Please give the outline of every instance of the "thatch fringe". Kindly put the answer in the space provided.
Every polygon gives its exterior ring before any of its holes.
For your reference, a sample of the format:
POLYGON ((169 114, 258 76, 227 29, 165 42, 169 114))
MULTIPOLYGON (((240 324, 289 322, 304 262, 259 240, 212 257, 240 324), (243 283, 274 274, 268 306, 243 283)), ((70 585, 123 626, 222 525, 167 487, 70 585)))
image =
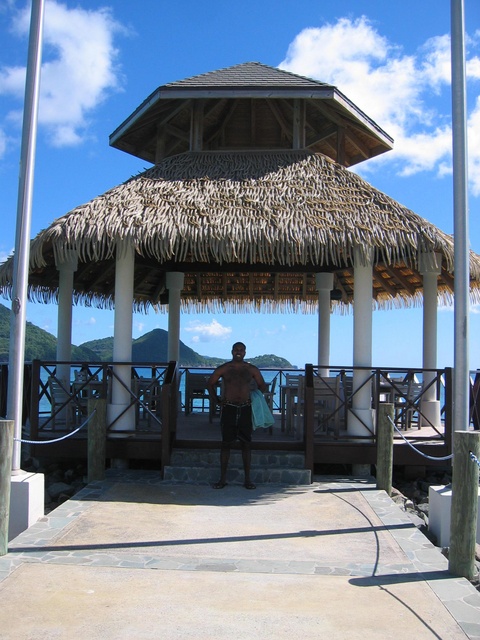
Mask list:
MULTIPOLYGON (((375 262, 390 265, 402 263, 417 271, 419 252, 441 252, 447 272, 453 273, 453 239, 429 222, 370 185, 360 177, 321 155, 302 151, 286 152, 209 152, 187 153, 170 158, 63 216, 39 233, 31 244, 30 269, 40 269, 46 265, 46 249, 52 246, 56 261, 63 261, 74 248, 80 262, 95 262, 113 258, 118 241, 128 240, 139 255, 163 263, 167 261, 181 262, 228 263, 278 265, 285 267, 313 264, 320 268, 338 269, 350 265, 355 249, 365 258, 374 250, 375 262)), ((237 305, 257 308, 307 311, 316 308, 315 300, 275 300, 267 297, 260 301, 248 299, 225 303, 218 299, 188 300, 184 303, 191 310, 209 310, 213 307, 234 309, 237 305)), ((111 307, 112 300, 97 293, 75 292, 77 303, 111 307)), ((393 299, 389 296, 381 297, 375 303, 380 307, 417 304, 408 292, 393 299)), ((472 253, 470 267, 473 294, 478 300, 480 283, 480 258, 472 253)), ((10 261, 0 267, 0 289, 5 295, 11 286, 12 265, 10 261)), ((32 288, 29 293, 35 300, 50 301, 56 293, 46 285, 32 288)), ((443 302, 451 303, 451 291, 444 289, 440 293, 443 302)), ((137 301, 139 307, 148 307, 149 301, 137 301)))

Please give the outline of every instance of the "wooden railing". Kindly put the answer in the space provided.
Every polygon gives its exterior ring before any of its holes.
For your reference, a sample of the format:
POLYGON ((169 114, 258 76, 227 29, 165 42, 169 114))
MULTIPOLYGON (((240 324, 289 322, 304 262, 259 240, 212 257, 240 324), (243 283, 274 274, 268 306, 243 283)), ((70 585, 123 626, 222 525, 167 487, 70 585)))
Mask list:
POLYGON ((381 403, 392 401, 395 407, 395 424, 405 431, 409 431, 408 440, 422 440, 420 447, 433 442, 443 444, 450 454, 452 438, 452 369, 416 369, 349 367, 320 367, 307 364, 305 368, 305 383, 303 403, 304 447, 305 445, 306 467, 313 470, 315 442, 320 438, 324 441, 330 440, 339 443, 375 443, 376 439, 375 425, 365 420, 364 413, 356 408, 355 398, 367 388, 371 403, 372 417, 376 414, 381 403), (422 400, 428 398, 440 403, 440 423, 434 423, 422 406, 422 400), (330 386, 330 405, 322 398, 315 401, 317 381, 323 381, 330 386), (364 433, 355 433, 347 428, 348 419, 355 419, 361 428, 356 430, 364 433), (341 382, 340 386, 332 385, 331 380, 337 376, 341 382), (325 402, 323 411, 318 411, 318 402, 325 402), (411 427, 418 427, 417 435, 412 435, 411 427), (358 382, 355 388, 352 383, 354 375, 358 382), (335 426, 340 422, 343 426, 342 430, 335 426))
MULTIPOLYGON (((382 401, 383 386, 388 385, 396 394, 396 419, 405 436, 421 448, 441 444, 447 452, 451 450, 452 434, 452 369, 427 370, 417 369, 345 367, 320 367, 307 364, 305 370, 263 370, 264 376, 276 381, 274 411, 277 415, 285 409, 280 392, 286 381, 287 374, 302 373, 306 383, 295 410, 301 409, 301 440, 292 438, 292 443, 304 449, 308 469, 320 460, 319 446, 325 451, 335 445, 348 445, 346 449, 364 444, 369 448, 377 446, 375 430, 355 407, 364 405, 354 400, 368 387, 371 400, 371 408, 374 413, 382 401), (338 377, 341 384, 333 410, 321 413, 315 410, 314 380, 327 373, 329 378, 338 377), (422 399, 427 391, 441 403, 440 424, 434 424, 422 409, 422 399), (405 380, 428 381, 412 398, 406 394, 405 380), (349 414, 365 425, 364 432, 356 435, 347 426, 349 414), (355 390, 350 383, 355 375, 358 384, 355 390), (328 422, 341 424, 341 428, 328 426, 328 422)), ((121 431, 146 439, 157 439, 159 443, 158 455, 162 460, 162 467, 168 464, 177 433, 177 415, 181 407, 179 390, 182 371, 175 363, 89 363, 90 372, 83 383, 65 385, 65 403, 56 406, 59 419, 69 404, 76 416, 75 423, 68 426, 57 420, 57 430, 64 432, 73 431, 85 414, 85 393, 91 384, 95 383, 96 393, 108 399, 113 383, 126 385, 120 381, 115 370, 117 365, 131 367, 131 381, 140 381, 142 376, 153 381, 160 391, 153 400, 137 393, 134 383, 128 389, 128 401, 120 416, 115 416, 107 426, 107 433, 114 432, 118 420, 129 410, 143 417, 143 424, 133 419, 130 431, 121 431)), ((47 378, 59 379, 57 372, 63 366, 72 371, 80 369, 80 362, 35 361, 25 365, 26 376, 24 413, 29 419, 30 426, 29 437, 33 440, 51 438, 54 430, 51 391, 47 378)), ((479 396, 480 377, 478 370, 471 373, 471 383, 473 403, 471 420, 474 428, 478 428, 479 396)), ((7 366, 0 368, 0 406, 6 406, 7 366)), ((288 446, 289 433, 281 434, 280 448, 288 446)), ((275 446, 275 439, 269 437, 269 445, 275 446)))
POLYGON ((123 387, 129 400, 120 413, 110 420, 107 426, 107 432, 112 432, 122 417, 133 408, 136 412, 130 430, 121 429, 124 434, 141 432, 145 430, 161 432, 162 422, 161 417, 163 409, 161 397, 161 390, 167 374, 171 369, 172 363, 127 363, 131 368, 131 384, 127 385, 116 373, 116 365, 125 366, 125 363, 88 363, 88 374, 81 380, 75 381, 75 375, 69 375, 69 379, 66 383, 57 373, 61 367, 73 373, 81 368, 81 362, 59 362, 34 360, 31 366, 30 419, 30 437, 35 440, 45 432, 57 430, 55 425, 60 422, 62 431, 71 431, 81 423, 86 413, 88 395, 110 399, 113 383, 123 387), (60 402, 52 396, 52 380, 63 398, 60 402), (146 416, 149 425, 148 429, 137 419, 141 415, 146 416), (152 404, 152 393, 160 390, 158 396, 153 399, 159 406, 152 404))

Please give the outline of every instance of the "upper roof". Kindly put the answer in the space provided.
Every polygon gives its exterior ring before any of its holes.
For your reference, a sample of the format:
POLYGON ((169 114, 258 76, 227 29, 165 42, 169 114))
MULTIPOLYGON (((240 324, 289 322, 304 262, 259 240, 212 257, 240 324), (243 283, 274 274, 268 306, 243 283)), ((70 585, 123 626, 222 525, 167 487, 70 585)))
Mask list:
POLYGON ((334 86, 256 62, 249 62, 168 83, 157 88, 110 136, 110 145, 153 163, 164 157, 191 150, 287 149, 304 148, 320 152, 347 167, 392 149, 393 139, 334 86), (196 107, 196 125, 192 116, 196 107), (299 127, 300 141, 294 127, 299 127))
POLYGON ((319 81, 256 62, 248 62, 209 72, 166 84, 163 88, 171 88, 187 86, 219 88, 235 87, 256 88, 274 87, 289 88, 309 88, 328 87, 333 90, 335 87, 319 81))

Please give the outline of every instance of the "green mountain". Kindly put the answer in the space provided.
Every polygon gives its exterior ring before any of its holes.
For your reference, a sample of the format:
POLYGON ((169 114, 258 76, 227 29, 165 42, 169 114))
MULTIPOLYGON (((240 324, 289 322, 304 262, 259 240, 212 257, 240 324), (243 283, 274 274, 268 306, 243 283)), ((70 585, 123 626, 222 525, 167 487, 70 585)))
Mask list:
MULTIPOLYGON (((155 329, 132 341, 132 360, 139 362, 166 362, 168 358, 168 332, 161 329, 155 329)), ((30 361, 34 359, 45 360, 55 360, 57 339, 53 335, 31 323, 27 321, 26 328, 25 361, 30 361)), ((113 360, 113 336, 102 339, 94 340, 72 347, 72 360, 87 362, 101 361, 106 362, 113 360)), ((180 341, 180 366, 215 368, 230 358, 229 353, 224 359, 200 355, 180 341)), ((10 310, 0 303, 0 362, 8 362, 9 356, 10 332, 10 310)), ((289 368, 293 366, 286 360, 274 355, 263 355, 247 359, 254 365, 264 368, 289 368)))
POLYGON ((259 368, 270 368, 275 369, 292 368, 291 363, 287 360, 278 356, 271 354, 263 355, 252 358, 248 358, 248 361, 253 364, 259 368))
MULTIPOLYGON (((26 325, 25 348, 25 361, 30 361, 34 359, 47 360, 56 360, 56 348, 57 340, 53 335, 31 323, 27 321, 26 325)), ((0 362, 8 362, 9 358, 10 338, 10 310, 0 303, 0 362)), ((72 359, 82 361, 92 361, 97 359, 96 354, 87 348, 74 346, 72 349, 72 359)))
MULTIPOLYGON (((168 332, 161 329, 155 329, 132 341, 132 360, 139 362, 166 362, 168 359, 168 332)), ((200 355, 180 341, 180 362, 181 366, 201 367, 215 367, 222 363, 222 359, 205 356, 200 355)), ((80 346, 95 352, 100 360, 105 361, 112 361, 113 357, 113 337, 106 338, 87 342, 80 346)))

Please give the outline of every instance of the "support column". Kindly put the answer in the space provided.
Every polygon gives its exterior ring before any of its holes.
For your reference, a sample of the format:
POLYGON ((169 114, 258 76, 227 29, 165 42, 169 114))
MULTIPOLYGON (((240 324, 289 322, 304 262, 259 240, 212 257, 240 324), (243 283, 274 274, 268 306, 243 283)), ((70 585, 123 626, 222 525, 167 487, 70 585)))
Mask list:
POLYGON ((353 364, 354 368, 353 379, 353 391, 359 390, 353 395, 352 404, 353 412, 349 412, 347 429, 348 435, 365 436, 370 435, 364 424, 373 430, 374 426, 374 412, 372 408, 372 387, 371 382, 363 383, 371 376, 372 358, 372 328, 373 320, 372 301, 373 261, 371 253, 367 255, 357 247, 354 253, 354 325, 353 364), (366 367, 366 370, 355 370, 355 367, 366 367), (363 424, 357 417, 361 417, 363 424))
MULTIPOLYGON (((59 272, 58 307, 57 336, 57 348, 56 357, 57 361, 67 361, 71 360, 72 344, 72 303, 74 274, 78 266, 77 252, 73 250, 66 250, 63 254, 61 258, 56 257, 56 266, 59 272)), ((70 382, 70 365, 57 365, 57 377, 67 389, 70 382)))
POLYGON ((108 422, 112 422, 119 416, 112 429, 119 432, 135 428, 135 412, 133 406, 126 410, 131 401, 130 391, 131 383, 132 340, 134 279, 134 269, 135 255, 133 246, 127 241, 118 241, 117 246, 115 277, 114 342, 113 347, 113 362, 124 362, 129 364, 120 364, 114 365, 115 376, 112 380, 111 401, 107 408, 108 422))
POLYGON ((333 288, 333 273, 315 273, 316 287, 318 291, 319 306, 318 309, 318 354, 319 374, 322 376, 329 376, 330 354, 330 329, 331 307, 330 293, 333 288))
POLYGON ((184 274, 180 272, 170 272, 166 274, 166 287, 169 293, 168 324, 168 360, 179 362, 180 325, 180 310, 181 294, 184 284, 184 274))
MULTIPOLYGON (((441 272, 441 254, 432 252, 419 254, 419 270, 423 278, 423 369, 435 369, 437 365, 437 287, 438 277, 441 272)), ((422 394, 421 405, 421 413, 426 417, 421 417, 421 426, 431 424, 437 427, 441 427, 441 407, 436 395, 436 385, 434 384, 422 394)), ((423 375, 424 388, 428 386, 435 378, 435 373, 426 371, 423 375)))

